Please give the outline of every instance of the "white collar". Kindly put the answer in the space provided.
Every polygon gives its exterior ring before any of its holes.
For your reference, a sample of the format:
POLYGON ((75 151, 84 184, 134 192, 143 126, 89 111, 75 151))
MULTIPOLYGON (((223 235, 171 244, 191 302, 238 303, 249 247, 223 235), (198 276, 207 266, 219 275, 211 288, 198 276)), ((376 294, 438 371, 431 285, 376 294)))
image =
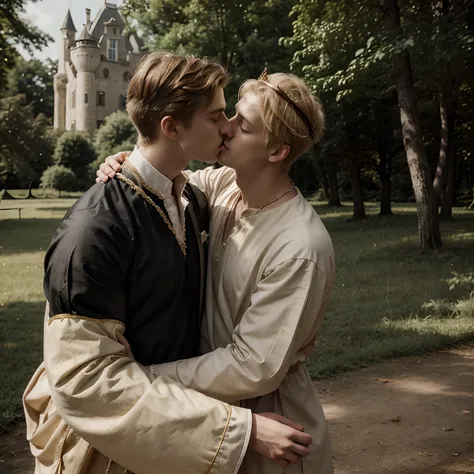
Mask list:
POLYGON ((156 169, 145 157, 136 145, 133 151, 128 158, 131 164, 135 167, 149 187, 156 191, 164 197, 167 198, 172 197, 173 185, 174 184, 176 195, 181 198, 187 179, 183 173, 181 173, 175 178, 174 182, 170 180, 156 169))

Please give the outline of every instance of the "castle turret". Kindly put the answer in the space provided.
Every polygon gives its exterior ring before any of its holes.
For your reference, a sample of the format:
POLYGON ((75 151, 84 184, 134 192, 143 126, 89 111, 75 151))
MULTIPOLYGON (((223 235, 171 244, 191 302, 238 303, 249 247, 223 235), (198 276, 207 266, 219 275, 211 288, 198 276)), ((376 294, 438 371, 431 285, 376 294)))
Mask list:
POLYGON ((70 48, 74 46, 76 29, 70 13, 69 8, 61 28, 61 34, 60 51, 58 63, 58 71, 54 78, 55 107, 54 114, 54 127, 61 130, 65 130, 66 120, 66 85, 67 81, 65 65, 70 59, 70 48))
POLYGON ((76 42, 76 46, 71 49, 71 60, 77 72, 77 78, 75 95, 76 101, 76 130, 92 133, 96 130, 96 72, 101 60, 101 51, 98 45, 98 40, 91 35, 87 26, 85 26, 76 42))

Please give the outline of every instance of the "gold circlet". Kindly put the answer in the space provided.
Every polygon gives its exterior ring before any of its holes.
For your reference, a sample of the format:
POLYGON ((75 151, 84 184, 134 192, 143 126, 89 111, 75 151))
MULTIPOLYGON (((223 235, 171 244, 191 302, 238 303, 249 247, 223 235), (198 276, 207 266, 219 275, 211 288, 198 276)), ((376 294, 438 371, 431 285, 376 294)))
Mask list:
POLYGON ((313 127, 310 120, 300 107, 286 94, 280 86, 274 86, 269 80, 267 69, 266 67, 257 79, 264 82, 282 98, 287 102, 289 106, 293 109, 303 122, 307 128, 310 137, 314 140, 314 136, 313 127))

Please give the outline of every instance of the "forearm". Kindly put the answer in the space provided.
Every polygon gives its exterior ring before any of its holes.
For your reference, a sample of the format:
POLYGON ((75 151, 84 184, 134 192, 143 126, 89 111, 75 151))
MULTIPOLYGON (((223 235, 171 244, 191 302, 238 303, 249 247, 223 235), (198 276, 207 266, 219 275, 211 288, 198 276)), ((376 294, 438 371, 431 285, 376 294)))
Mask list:
POLYGON ((236 344, 231 344, 224 348, 219 348, 214 351, 199 357, 154 366, 151 371, 155 377, 166 376, 187 387, 219 400, 230 403, 240 400, 261 396, 276 390, 287 374, 291 362, 273 360, 270 358, 258 361, 250 357, 236 344))
POLYGON ((70 427, 99 451, 137 474, 211 472, 233 473, 238 467, 246 450, 251 428, 251 417, 248 411, 219 402, 174 383, 166 377, 158 377, 155 381, 141 366, 127 358, 121 352, 121 346, 114 337, 119 328, 117 322, 107 321, 94 322, 78 319, 49 320, 45 330, 45 363, 54 401, 61 415, 70 427))

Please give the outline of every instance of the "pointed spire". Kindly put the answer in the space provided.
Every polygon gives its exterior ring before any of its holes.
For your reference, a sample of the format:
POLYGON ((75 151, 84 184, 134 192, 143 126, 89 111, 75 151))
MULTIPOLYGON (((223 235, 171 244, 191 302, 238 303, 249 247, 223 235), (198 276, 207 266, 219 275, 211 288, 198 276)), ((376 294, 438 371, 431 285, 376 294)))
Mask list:
POLYGON ((84 27, 78 39, 77 38, 77 42, 96 43, 99 41, 90 34, 90 33, 87 25, 84 25, 84 27))
POLYGON ((63 23, 61 30, 64 29, 70 30, 75 32, 77 31, 74 24, 69 8, 68 11, 63 23))

